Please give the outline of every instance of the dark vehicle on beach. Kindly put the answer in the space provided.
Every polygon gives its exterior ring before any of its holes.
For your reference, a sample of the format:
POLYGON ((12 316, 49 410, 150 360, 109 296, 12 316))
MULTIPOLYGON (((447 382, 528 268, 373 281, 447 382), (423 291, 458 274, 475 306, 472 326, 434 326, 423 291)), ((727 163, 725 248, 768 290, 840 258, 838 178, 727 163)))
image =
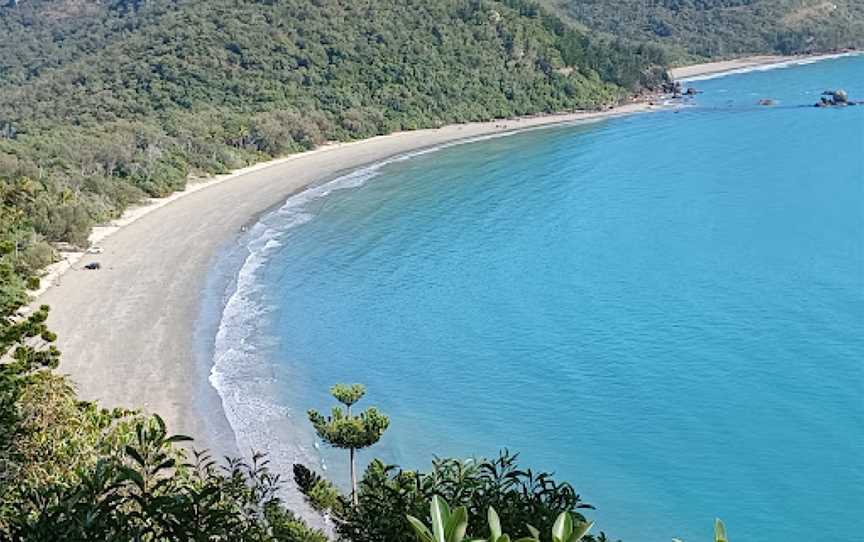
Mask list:
POLYGON ((86 264, 83 269, 92 270, 100 270, 101 268, 101 264, 97 262, 91 262, 93 263, 86 264))

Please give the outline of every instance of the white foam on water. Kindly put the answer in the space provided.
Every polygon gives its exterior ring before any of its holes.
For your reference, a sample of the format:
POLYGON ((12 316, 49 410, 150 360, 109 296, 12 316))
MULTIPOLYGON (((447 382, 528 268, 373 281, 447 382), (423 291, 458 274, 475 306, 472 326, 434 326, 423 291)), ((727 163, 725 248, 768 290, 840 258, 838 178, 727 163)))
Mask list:
MULTIPOLYGON (((323 185, 290 197, 281 208, 265 217, 251 228, 245 248, 248 252, 236 276, 236 287, 225 304, 214 342, 214 357, 209 380, 222 399, 224 411, 234 432, 238 448, 243 454, 251 454, 252 450, 267 452, 274 469, 281 473, 288 473, 292 464, 296 462, 307 463, 315 458, 298 442, 279 442, 272 430, 284 420, 291 420, 293 413, 275 397, 273 387, 276 381, 271 365, 260 345, 267 342, 265 326, 267 317, 275 309, 264 301, 264 288, 259 284, 259 272, 284 243, 284 237, 294 228, 310 221, 315 216, 307 208, 308 203, 340 189, 358 187, 377 174, 377 169, 368 168, 341 177, 323 185)), ((290 506, 300 496, 289 491, 284 495, 290 506)))
POLYGON ((245 248, 248 252, 237 273, 235 287, 225 304, 214 342, 213 359, 209 380, 221 398, 225 414, 234 433, 238 449, 248 458, 255 451, 266 451, 272 469, 283 476, 284 485, 283 496, 288 506, 299 511, 305 508, 304 500, 289 479, 293 463, 316 464, 323 470, 328 469, 319 451, 319 444, 295 434, 285 434, 286 429, 303 427, 307 424, 304 412, 297 413, 281 402, 275 389, 276 379, 271 361, 267 356, 267 348, 266 321, 275 308, 267 305, 258 273, 285 242, 292 229, 308 222, 316 216, 309 205, 339 190, 357 188, 378 175, 381 167, 439 150, 444 145, 394 157, 359 169, 290 197, 282 206, 265 216, 248 231, 245 248))
POLYGON ((680 81, 684 83, 688 82, 709 80, 733 75, 787 68, 797 66, 813 64, 821 61, 858 55, 863 53, 857 51, 798 59, 792 59, 769 64, 745 67, 711 74, 681 78, 680 81))

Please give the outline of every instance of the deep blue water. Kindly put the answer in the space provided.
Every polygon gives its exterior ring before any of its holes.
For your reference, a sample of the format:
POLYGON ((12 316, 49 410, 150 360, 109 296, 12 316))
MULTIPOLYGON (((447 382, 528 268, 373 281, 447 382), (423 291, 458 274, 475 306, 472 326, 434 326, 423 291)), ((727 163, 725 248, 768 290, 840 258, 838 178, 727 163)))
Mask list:
POLYGON ((370 388, 367 403, 390 413, 393 424, 381 444, 361 458, 381 457, 408 467, 427 467, 433 455, 495 455, 501 447, 519 451, 526 466, 555 471, 595 506, 599 529, 626 542, 665 542, 675 535, 688 541, 709 540, 714 516, 723 517, 735 542, 786 542, 790 540, 856 540, 864 523, 864 106, 833 111, 808 108, 825 88, 842 87, 864 100, 864 56, 695 82, 704 92, 689 107, 586 125, 546 129, 452 147, 373 167, 297 197, 258 224, 248 236, 250 253, 225 312, 216 347, 216 378, 241 447, 267 449, 282 468, 294 460, 325 461, 331 475, 345 479, 344 454, 317 450, 304 410, 330 408, 327 388, 334 382, 363 382, 370 388), (777 98, 777 108, 756 107, 757 99, 777 98))

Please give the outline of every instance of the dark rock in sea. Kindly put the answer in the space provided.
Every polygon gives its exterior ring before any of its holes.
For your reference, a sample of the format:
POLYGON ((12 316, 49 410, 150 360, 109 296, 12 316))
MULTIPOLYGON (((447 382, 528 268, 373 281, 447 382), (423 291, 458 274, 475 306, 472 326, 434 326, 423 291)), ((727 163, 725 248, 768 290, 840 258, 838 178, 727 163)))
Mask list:
POLYGON ((814 105, 818 107, 844 107, 848 105, 853 105, 857 102, 850 102, 846 91, 842 89, 832 90, 823 92, 819 102, 814 105))
POLYGON ((833 94, 833 100, 835 104, 843 104, 848 103, 848 95, 846 91, 842 89, 837 89, 833 94))
POLYGON ((758 101, 758 105, 765 106, 773 106, 777 105, 777 104, 776 100, 772 99, 761 99, 758 101))
POLYGON ((693 96, 701 93, 703 92, 693 87, 688 87, 685 93, 684 94, 689 96, 693 96))

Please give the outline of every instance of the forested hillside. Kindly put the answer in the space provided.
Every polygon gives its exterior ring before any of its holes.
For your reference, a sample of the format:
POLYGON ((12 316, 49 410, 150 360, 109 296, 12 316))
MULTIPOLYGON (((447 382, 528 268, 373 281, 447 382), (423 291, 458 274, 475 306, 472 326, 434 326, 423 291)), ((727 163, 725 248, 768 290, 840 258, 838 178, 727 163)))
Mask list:
POLYGON ((632 40, 662 44, 677 62, 696 59, 718 58, 757 53, 789 54, 828 51, 850 47, 864 47, 864 2, 857 0, 662 0, 648 2, 641 0, 543 0, 546 5, 567 19, 590 28, 632 40))
POLYGON ((661 70, 646 72, 648 67, 665 63, 658 49, 599 42, 573 30, 523 0, 329 0, 262 0, 243 2, 229 0, 2 0, 0 7, 0 201, 4 210, 0 226, 0 271, 4 276, 0 304, 7 307, 21 301, 22 277, 50 261, 52 253, 46 242, 69 241, 83 246, 92 223, 108 219, 145 195, 162 196, 183 187, 188 174, 220 172, 281 154, 310 148, 327 140, 349 140, 398 130, 533 113, 599 107, 652 80, 661 70))

